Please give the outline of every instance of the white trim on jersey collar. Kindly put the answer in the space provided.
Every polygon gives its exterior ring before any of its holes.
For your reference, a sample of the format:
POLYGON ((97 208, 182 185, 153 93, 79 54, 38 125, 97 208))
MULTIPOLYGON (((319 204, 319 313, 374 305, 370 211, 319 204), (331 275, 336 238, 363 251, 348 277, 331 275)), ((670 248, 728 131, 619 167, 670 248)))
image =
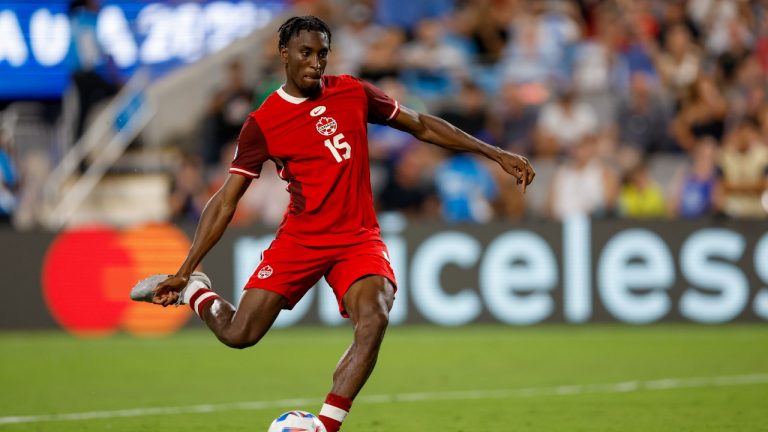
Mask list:
POLYGON ((301 98, 289 95, 288 93, 284 91, 283 86, 282 86, 276 90, 277 94, 286 101, 293 104, 300 104, 310 98, 307 97, 301 98))

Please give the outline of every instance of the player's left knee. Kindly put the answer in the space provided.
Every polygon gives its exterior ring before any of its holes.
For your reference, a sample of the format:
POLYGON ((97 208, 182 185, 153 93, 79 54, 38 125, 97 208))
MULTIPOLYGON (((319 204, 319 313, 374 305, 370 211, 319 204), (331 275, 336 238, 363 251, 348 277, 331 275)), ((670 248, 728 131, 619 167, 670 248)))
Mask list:
POLYGON ((389 323, 389 309, 381 307, 377 307, 371 309, 361 316, 355 328, 356 333, 364 340, 375 341, 380 340, 383 336, 389 323))
POLYGON ((384 331, 388 327, 389 321, 389 310, 384 308, 379 308, 368 318, 371 322, 371 326, 378 331, 384 331))
POLYGON ((389 313, 394 300, 394 287, 386 278, 379 276, 364 279, 353 293, 353 297, 348 305, 355 322, 355 332, 363 339, 377 340, 381 339, 389 323, 389 313))

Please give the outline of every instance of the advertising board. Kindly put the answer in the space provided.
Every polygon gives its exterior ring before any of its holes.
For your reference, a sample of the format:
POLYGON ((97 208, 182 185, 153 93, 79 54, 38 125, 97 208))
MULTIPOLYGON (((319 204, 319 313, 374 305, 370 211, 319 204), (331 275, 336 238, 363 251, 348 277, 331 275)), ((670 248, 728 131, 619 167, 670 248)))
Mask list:
MULTIPOLYGON (((737 321, 768 321, 768 226, 763 222, 634 222, 577 218, 561 224, 548 222, 504 223, 470 226, 411 224, 382 218, 383 235, 398 282, 398 295, 390 318, 393 324, 426 323, 447 326, 487 323, 530 325, 545 322, 613 322, 641 324, 669 321, 715 324, 737 321)), ((151 273, 174 272, 188 250, 193 227, 154 225, 121 230, 105 227, 91 227, 55 234, 0 231, 0 287, 4 300, 0 306, 0 329, 61 327, 80 335, 106 335, 121 331, 137 335, 169 334, 187 325, 201 325, 186 308, 168 309, 128 301, 127 293, 135 281, 151 273)), ((231 228, 206 258, 203 269, 214 280, 214 289, 235 303, 273 235, 269 227, 231 228)), ((277 320, 278 327, 305 324, 342 325, 333 294, 322 280, 292 311, 284 311, 277 320)))
MULTIPOLYGON (((287 7, 284 0, 212 0, 164 1, 151 0, 101 0, 96 22, 96 37, 101 50, 112 59, 122 77, 131 76, 137 68, 146 67, 153 77, 158 77, 184 64, 193 62, 268 24, 275 16, 287 7)), ((68 84, 73 62, 72 25, 68 11, 70 2, 66 0, 50 0, 36 1, 17 0, 0 2, 0 100, 42 99, 59 98, 68 84)))

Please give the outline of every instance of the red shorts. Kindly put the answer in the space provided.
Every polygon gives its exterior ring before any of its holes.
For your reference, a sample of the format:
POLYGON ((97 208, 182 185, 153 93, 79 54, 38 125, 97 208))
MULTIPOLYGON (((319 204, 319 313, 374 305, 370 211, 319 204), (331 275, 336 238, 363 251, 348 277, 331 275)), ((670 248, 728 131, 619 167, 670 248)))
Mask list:
POLYGON ((278 293, 288 299, 287 309, 292 309, 307 292, 313 286, 324 276, 335 294, 341 315, 348 318, 342 300, 351 285, 358 280, 369 275, 381 275, 390 280, 396 289, 394 273, 390 265, 388 252, 385 244, 379 239, 358 244, 336 247, 309 247, 300 245, 288 239, 280 238, 273 241, 268 249, 263 252, 261 261, 243 289, 262 289, 278 293))

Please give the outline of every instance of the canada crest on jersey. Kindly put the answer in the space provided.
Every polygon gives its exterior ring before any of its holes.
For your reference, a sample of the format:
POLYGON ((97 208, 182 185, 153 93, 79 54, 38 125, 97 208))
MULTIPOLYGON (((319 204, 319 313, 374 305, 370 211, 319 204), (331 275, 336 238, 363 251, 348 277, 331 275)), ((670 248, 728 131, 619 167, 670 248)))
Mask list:
POLYGON ((259 270, 258 274, 258 278, 261 279, 265 279, 269 277, 273 274, 273 269, 268 265, 259 270))
POLYGON ((337 128, 337 122, 331 117, 321 117, 316 124, 316 128, 318 132, 322 135, 327 136, 331 136, 336 132, 337 128))

